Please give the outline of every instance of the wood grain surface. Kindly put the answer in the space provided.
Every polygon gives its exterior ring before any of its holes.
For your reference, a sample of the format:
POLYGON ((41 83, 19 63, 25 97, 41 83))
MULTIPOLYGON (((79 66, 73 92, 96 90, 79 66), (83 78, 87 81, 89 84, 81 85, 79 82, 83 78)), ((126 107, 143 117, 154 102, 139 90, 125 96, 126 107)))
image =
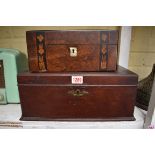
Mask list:
POLYGON ((96 31, 84 30, 58 31, 27 31, 26 35, 27 39, 27 44, 29 63, 29 68, 31 72, 64 72, 69 71, 67 72, 78 71, 115 71, 117 63, 118 41, 118 31, 96 31), (70 47, 74 47, 77 48, 77 57, 70 57, 70 47))
POLYGON ((89 72, 91 73, 81 72, 80 74, 70 73, 23 73, 18 75, 18 84, 21 102, 22 112, 22 120, 109 120, 133 120, 133 113, 136 95, 137 88, 138 76, 132 72, 118 66, 118 71, 114 72, 107 73, 101 72, 89 72), (83 76, 84 80, 84 84, 71 84, 71 75, 79 75, 83 76))

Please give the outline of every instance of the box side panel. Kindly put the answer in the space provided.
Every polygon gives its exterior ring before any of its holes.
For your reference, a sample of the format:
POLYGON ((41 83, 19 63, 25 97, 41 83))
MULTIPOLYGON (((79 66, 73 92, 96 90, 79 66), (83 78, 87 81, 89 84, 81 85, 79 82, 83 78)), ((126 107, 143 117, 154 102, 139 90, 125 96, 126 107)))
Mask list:
POLYGON ((37 52, 36 39, 36 33, 34 32, 27 32, 26 34, 27 48, 28 56, 29 66, 29 70, 33 72, 37 72, 39 71, 38 64, 38 56, 37 52))

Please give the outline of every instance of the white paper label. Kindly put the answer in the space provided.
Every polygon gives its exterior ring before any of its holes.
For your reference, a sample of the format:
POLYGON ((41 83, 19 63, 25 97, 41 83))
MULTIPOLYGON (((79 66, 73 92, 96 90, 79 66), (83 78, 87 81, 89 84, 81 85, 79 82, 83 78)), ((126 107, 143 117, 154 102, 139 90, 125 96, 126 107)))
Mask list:
POLYGON ((83 84, 83 76, 72 76, 72 84, 83 84))

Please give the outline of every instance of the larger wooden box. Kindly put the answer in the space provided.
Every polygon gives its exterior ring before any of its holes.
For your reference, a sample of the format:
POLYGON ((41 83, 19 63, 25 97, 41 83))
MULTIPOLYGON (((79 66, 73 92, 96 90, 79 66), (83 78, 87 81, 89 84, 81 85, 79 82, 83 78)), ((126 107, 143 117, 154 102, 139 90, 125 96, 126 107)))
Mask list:
POLYGON ((23 73, 18 75, 18 84, 21 102, 22 114, 22 120, 85 120, 134 120, 133 114, 137 89, 137 85, 138 79, 137 75, 130 71, 119 66, 117 72, 96 72, 62 73, 23 73), (78 76, 83 76, 83 84, 72 84, 71 80, 72 76, 78 76))
POLYGON ((117 63, 118 41, 118 31, 112 30, 114 31, 90 31, 86 30, 62 31, 54 31, 27 31, 26 36, 27 42, 27 46, 29 61, 29 68, 31 72, 68 72, 75 71, 73 72, 80 71, 115 71, 117 63))

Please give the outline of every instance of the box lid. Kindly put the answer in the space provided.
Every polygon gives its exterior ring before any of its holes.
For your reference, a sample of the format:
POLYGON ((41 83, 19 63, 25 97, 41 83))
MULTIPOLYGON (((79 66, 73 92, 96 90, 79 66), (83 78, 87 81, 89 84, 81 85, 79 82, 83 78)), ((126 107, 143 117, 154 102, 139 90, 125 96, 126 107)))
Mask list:
POLYGON ((83 77, 83 83, 81 84, 74 84, 77 85, 83 85, 81 86, 88 85, 137 85, 138 81, 138 75, 122 67, 118 66, 117 71, 115 72, 75 72, 57 73, 34 73, 26 72, 18 74, 18 84, 31 85, 74 85, 72 82, 72 76, 79 76, 83 77))
MULTIPOLYGON (((44 39, 45 39, 45 43, 46 45, 53 44, 89 44, 100 44, 101 42, 101 41, 105 44, 118 44, 118 39, 119 39, 118 35, 118 31, 116 30, 37 30, 33 31, 27 31, 26 33, 28 37, 30 33, 31 34, 35 34, 37 38, 44 39)), ((29 44, 31 44, 30 42, 29 44)))

